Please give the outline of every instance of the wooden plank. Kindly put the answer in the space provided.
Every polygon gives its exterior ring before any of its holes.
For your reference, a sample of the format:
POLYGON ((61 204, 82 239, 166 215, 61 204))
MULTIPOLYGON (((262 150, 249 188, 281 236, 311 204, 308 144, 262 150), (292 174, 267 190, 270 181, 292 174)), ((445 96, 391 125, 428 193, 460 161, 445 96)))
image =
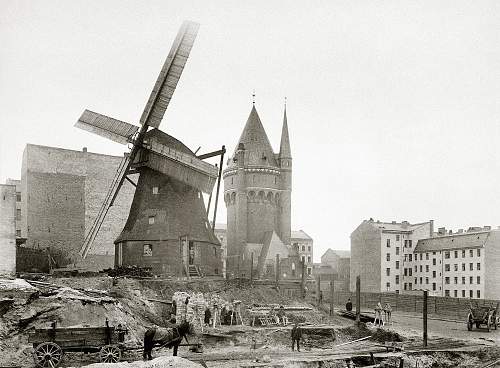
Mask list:
POLYGON ((132 141, 132 138, 139 128, 133 125, 89 110, 85 110, 75 125, 75 127, 85 130, 109 139, 122 144, 126 144, 132 141))

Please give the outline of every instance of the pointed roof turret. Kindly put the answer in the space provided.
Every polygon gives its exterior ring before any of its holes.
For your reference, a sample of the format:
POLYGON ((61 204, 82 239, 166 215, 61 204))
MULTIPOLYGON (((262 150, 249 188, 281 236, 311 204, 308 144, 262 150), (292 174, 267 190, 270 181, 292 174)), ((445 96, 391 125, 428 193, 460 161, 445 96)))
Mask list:
POLYGON ((292 158, 291 153, 290 142, 288 130, 287 120, 286 107, 286 102, 285 104, 283 122, 281 138, 280 147, 279 157, 282 158, 292 158))
POLYGON ((245 165, 262 166, 278 166, 275 157, 272 147, 266 133, 256 109, 253 103, 251 111, 237 145, 233 157, 235 156, 236 152, 242 143, 245 150, 245 165))

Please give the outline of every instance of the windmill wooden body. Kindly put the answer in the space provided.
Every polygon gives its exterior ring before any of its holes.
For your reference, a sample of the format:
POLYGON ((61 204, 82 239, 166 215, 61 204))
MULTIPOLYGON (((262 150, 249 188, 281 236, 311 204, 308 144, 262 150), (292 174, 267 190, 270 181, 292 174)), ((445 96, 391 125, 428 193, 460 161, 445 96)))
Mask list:
POLYGON ((86 110, 74 126, 97 134, 123 144, 131 144, 132 148, 122 161, 94 223, 87 234, 80 253, 85 259, 109 209, 112 205, 125 179, 130 181, 136 188, 128 219, 122 232, 115 241, 115 266, 132 265, 151 267, 154 274, 184 276, 217 275, 222 268, 220 245, 209 223, 202 193, 211 193, 217 180, 217 197, 220 185, 221 168, 207 163, 201 159, 221 155, 221 164, 225 149, 198 156, 180 141, 158 129, 188 58, 198 30, 199 25, 191 22, 184 22, 175 40, 165 63, 162 68, 140 120, 140 127, 86 110), (139 174, 138 182, 134 183, 128 176, 132 174, 139 174))

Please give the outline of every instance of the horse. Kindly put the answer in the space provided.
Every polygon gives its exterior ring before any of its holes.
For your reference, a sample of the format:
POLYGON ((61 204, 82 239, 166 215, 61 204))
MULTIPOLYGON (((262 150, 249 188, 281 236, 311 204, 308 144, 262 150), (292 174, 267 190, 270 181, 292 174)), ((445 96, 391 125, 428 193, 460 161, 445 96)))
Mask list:
POLYGON ((172 348, 173 346, 173 356, 177 356, 178 347, 184 337, 187 341, 187 335, 193 333, 193 327, 189 322, 185 321, 171 328, 154 327, 147 329, 144 335, 144 341, 143 360, 152 360, 152 349, 156 346, 172 348))

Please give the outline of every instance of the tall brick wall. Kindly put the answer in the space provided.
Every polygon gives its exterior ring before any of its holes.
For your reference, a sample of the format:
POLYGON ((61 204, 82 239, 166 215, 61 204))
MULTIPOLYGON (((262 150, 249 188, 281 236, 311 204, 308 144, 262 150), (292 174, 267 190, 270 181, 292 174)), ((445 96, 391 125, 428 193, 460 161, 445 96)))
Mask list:
POLYGON ((490 233, 484 249, 484 266, 485 282, 484 284, 485 298, 490 299, 495 299, 500 300, 500 231, 491 231, 490 233))
POLYGON ((15 232, 16 228, 15 222, 16 206, 16 187, 12 185, 0 185, 0 267, 0 274, 13 274, 16 270, 16 236, 15 232))
POLYGON ((354 292, 356 284, 356 277, 359 275, 361 279, 361 291, 367 291, 380 290, 381 286, 381 234, 379 230, 364 222, 351 234, 351 247, 350 270, 350 290, 354 292))

